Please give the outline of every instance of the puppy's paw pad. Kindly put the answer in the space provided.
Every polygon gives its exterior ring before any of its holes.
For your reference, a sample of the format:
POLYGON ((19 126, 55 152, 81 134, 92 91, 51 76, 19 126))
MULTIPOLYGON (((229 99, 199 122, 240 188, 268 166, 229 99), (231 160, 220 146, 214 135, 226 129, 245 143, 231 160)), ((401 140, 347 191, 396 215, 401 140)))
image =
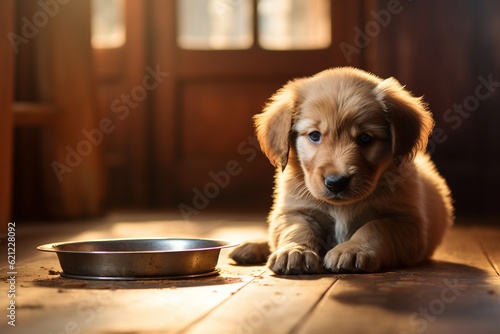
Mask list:
POLYGON ((277 274, 283 274, 287 275, 292 274, 309 274, 316 273, 320 267, 320 258, 316 252, 304 246, 298 245, 289 245, 279 249, 271 255, 268 261, 268 267, 277 274))
POLYGON ((229 255, 229 257, 239 264, 246 265, 259 264, 265 264, 270 253, 269 246, 267 242, 245 242, 234 249, 229 255))
POLYGON ((374 251, 350 241, 338 245, 329 251, 324 258, 324 266, 326 270, 337 273, 366 273, 379 271, 381 264, 380 256, 374 251))

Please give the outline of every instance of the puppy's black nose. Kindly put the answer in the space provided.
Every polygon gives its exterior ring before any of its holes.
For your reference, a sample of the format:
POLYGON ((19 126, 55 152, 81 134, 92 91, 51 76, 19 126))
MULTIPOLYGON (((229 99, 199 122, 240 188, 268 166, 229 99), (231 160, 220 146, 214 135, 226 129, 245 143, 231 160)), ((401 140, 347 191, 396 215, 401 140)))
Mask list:
POLYGON ((350 181, 350 177, 345 176, 331 175, 326 177, 324 183, 327 189, 333 193, 338 194, 344 190, 348 185, 350 181))

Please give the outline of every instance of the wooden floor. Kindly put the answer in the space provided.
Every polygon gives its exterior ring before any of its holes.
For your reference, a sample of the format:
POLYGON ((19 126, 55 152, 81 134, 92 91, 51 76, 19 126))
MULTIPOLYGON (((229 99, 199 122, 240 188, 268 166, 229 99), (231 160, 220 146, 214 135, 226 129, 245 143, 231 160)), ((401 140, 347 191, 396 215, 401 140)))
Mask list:
MULTIPOLYGON (((222 251, 218 266, 222 270, 219 276, 187 280, 116 282, 73 280, 59 277, 60 268, 55 254, 35 252, 35 245, 59 241, 122 237, 207 237, 241 241, 265 236, 264 215, 210 215, 196 221, 186 222, 173 215, 163 214, 113 214, 102 220, 61 223, 16 224, 16 271, 15 298, 8 298, 9 276, 3 255, 0 275, 5 283, 0 285, 1 333, 89 333, 96 334, 177 333, 424 333, 500 333, 500 224, 481 225, 481 220, 464 226, 459 223, 450 230, 444 242, 431 261, 416 267, 393 270, 377 274, 347 275, 275 276, 263 266, 242 267, 233 265, 227 258, 228 251, 222 251), (10 300, 15 300, 15 327, 8 325, 8 308, 10 300)), ((5 243, 2 239, 2 254, 6 254, 5 243)))

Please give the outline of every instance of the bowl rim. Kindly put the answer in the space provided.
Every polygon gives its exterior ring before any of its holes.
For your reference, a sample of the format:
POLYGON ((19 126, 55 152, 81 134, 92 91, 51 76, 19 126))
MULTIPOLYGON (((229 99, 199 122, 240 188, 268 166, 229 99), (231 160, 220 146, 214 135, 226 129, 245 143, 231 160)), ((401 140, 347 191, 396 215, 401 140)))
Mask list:
POLYGON ((226 248, 236 247, 240 244, 238 243, 220 239, 202 238, 188 238, 166 237, 147 237, 145 238, 111 238, 97 239, 77 240, 49 243, 37 246, 36 249, 40 251, 70 254, 143 254, 166 253, 175 253, 201 251, 220 250, 226 248), (71 245, 87 243, 101 243, 125 241, 154 241, 157 240, 188 241, 209 241, 217 243, 221 243, 221 245, 215 245, 212 247, 202 247, 183 249, 159 250, 116 250, 118 251, 108 250, 89 251, 81 250, 72 250, 58 249, 58 247, 66 245, 71 245))

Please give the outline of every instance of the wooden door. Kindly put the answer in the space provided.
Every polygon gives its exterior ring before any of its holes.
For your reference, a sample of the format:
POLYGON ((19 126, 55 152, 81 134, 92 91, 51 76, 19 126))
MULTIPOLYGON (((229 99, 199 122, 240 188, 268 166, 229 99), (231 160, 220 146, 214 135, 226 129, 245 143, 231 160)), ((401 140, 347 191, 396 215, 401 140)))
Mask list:
POLYGON ((15 15, 6 18, 6 22, 14 22, 15 26, 6 36, 5 45, 15 52, 15 67, 6 62, 14 76, 14 101, 11 112, 14 129, 14 147, 12 186, 12 212, 16 220, 52 218, 76 218, 101 214, 103 210, 105 173, 102 167, 100 140, 90 139, 88 135, 98 132, 100 121, 94 98, 94 81, 92 75, 90 40, 90 1, 74 1, 63 4, 53 2, 49 5, 42 1, 21 0, 15 2, 15 15))
MULTIPOLYGON (((363 11, 359 1, 327 1, 327 15, 331 22, 328 33, 331 37, 328 43, 322 47, 268 46, 260 29, 264 29, 260 6, 270 1, 237 0, 193 1, 214 7, 215 15, 224 15, 233 10, 232 6, 249 6, 251 21, 250 41, 242 41, 243 48, 238 45, 225 48, 218 45, 211 47, 182 46, 182 19, 196 14, 199 8, 186 9, 181 7, 185 0, 177 1, 166 1, 158 0, 152 2, 151 13, 153 15, 151 37, 152 66, 165 75, 165 81, 155 89, 152 103, 153 159, 154 163, 153 180, 154 197, 159 206, 173 205, 179 207, 186 218, 211 208, 254 208, 260 205, 269 206, 271 199, 273 168, 260 151, 253 135, 252 115, 260 112, 267 99, 280 87, 294 77, 307 76, 333 66, 346 65, 359 66, 361 62, 360 54, 355 54, 348 62, 338 45, 343 41, 352 41, 355 32, 352 28, 361 25, 363 11)), ((279 1, 294 6, 301 4, 313 5, 315 1, 279 1)))
MULTIPOLYGON (((12 176, 13 116, 11 108, 13 97, 13 80, 14 52, 13 48, 8 47, 5 41, 4 46, 0 48, 0 89, 2 93, 0 96, 0 153, 2 157, 0 161, 0 218, 1 222, 0 233, 7 233, 7 223, 11 216, 11 182, 12 176)), ((0 32, 2 36, 7 36, 14 28, 14 2, 10 0, 4 1, 0 4, 0 32)))
POLYGON ((149 163, 148 144, 148 121, 147 106, 149 81, 144 81, 149 75, 151 69, 146 60, 147 47, 146 49, 147 2, 131 0, 113 1, 93 0, 93 28, 92 45, 94 70, 96 81, 96 92, 101 118, 111 120, 112 126, 103 141, 106 167, 108 176, 107 184, 108 198, 108 206, 112 208, 143 208, 149 206, 149 186, 148 167, 149 163))
MULTIPOLYGON (((500 183, 500 135, 498 129, 500 125, 500 94, 498 89, 500 80, 500 2, 492 0, 470 1, 449 1, 414 2, 406 4, 400 14, 394 16, 389 27, 382 31, 377 41, 378 61, 370 69, 384 76, 395 76, 418 96, 423 95, 433 113, 436 124, 428 148, 441 173, 445 176, 451 188, 458 213, 488 214, 500 212, 498 190, 500 183)), ((385 1, 379 1, 379 7, 387 6, 385 1)))

